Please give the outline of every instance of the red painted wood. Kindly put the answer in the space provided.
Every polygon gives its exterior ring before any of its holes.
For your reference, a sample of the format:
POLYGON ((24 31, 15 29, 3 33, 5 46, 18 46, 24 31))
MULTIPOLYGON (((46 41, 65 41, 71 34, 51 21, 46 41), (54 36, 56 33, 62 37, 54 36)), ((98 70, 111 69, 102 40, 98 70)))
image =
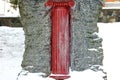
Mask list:
POLYGON ((67 75, 70 73, 69 72, 70 62, 70 7, 75 5, 73 0, 56 0, 58 1, 53 0, 49 0, 46 4, 46 6, 51 6, 53 7, 51 11, 51 17, 52 27, 51 42, 51 73, 54 74, 50 76, 58 80, 62 80, 71 77, 67 75))

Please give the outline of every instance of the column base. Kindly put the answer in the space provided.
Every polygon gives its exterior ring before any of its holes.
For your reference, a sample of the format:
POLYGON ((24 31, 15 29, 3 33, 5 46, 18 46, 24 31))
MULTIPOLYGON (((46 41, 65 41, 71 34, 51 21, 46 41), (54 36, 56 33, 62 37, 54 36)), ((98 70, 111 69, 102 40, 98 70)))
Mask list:
POLYGON ((50 77, 55 79, 58 80, 63 80, 71 77, 69 76, 71 75, 59 74, 51 74, 50 77))

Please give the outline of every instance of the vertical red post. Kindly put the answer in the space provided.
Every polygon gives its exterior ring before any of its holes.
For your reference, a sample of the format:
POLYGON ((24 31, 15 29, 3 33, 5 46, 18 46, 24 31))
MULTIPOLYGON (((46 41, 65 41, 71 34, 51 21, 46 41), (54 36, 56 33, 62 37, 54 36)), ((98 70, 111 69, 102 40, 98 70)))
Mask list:
POLYGON ((51 71, 52 75, 50 77, 54 78, 58 80, 62 80, 71 77, 67 75, 69 74, 70 55, 70 7, 74 6, 74 1, 72 0, 49 0, 46 4, 46 6, 51 6, 52 8, 51 12, 52 28, 51 44, 51 71))

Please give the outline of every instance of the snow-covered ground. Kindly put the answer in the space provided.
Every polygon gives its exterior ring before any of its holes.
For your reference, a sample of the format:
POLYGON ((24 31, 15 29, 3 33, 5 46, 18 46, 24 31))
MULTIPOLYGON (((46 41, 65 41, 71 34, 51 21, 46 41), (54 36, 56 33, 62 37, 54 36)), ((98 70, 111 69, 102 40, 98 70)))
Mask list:
POLYGON ((22 29, 23 28, 11 28, 3 26, 1 27, 0 25, 0 80, 16 80, 16 76, 17 76, 21 69, 20 64, 21 66, 22 57, 24 49, 24 33, 22 29))
MULTIPOLYGON (((22 57, 24 50, 24 33, 22 28, 12 28, 4 26, 1 26, 0 29, 0 80, 17 80, 18 73, 21 71, 21 66, 22 57)), ((120 31, 120 23, 98 23, 99 29, 99 35, 105 40, 103 40, 104 58, 104 68, 106 72, 107 70, 108 80, 120 80, 119 74, 120 70, 120 62, 119 64, 120 58, 120 51, 119 47, 120 43, 120 35, 119 37, 120 31)), ((70 79, 66 79, 69 80, 103 80, 101 77, 105 75, 101 72, 100 71, 96 72, 90 70, 86 70, 82 72, 72 72, 70 73, 71 77, 70 79)), ((18 80, 54 80, 49 78, 43 79, 40 77, 41 73, 37 74, 28 73, 27 75, 26 75, 22 73, 22 75, 20 75, 18 80)))
POLYGON ((103 41, 102 45, 103 43, 104 54, 105 58, 104 56, 104 67, 107 72, 108 76, 108 80, 120 80, 120 74, 119 76, 120 68, 120 61, 119 63, 120 59, 120 23, 109 23, 103 24, 102 23, 98 24, 99 26, 100 35, 103 39, 103 41))

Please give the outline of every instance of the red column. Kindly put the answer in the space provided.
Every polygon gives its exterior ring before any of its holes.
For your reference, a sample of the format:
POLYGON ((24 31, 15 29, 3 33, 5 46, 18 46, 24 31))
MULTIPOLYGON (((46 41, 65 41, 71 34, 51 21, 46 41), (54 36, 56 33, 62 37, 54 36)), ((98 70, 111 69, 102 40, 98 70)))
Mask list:
POLYGON ((69 60, 70 62, 69 58, 70 58, 69 52, 70 48, 69 50, 70 47, 69 42, 70 38, 69 40, 70 36, 69 35, 69 27, 70 29, 69 20, 69 10, 68 10, 64 7, 55 7, 52 11, 52 44, 51 42, 52 53, 51 55, 52 57, 51 61, 52 60, 51 64, 52 62, 51 68, 52 66, 52 74, 63 74, 67 75, 69 72, 69 60))
POLYGON ((69 2, 48 2, 48 5, 54 6, 53 7, 51 11, 51 16, 52 28, 51 43, 51 71, 52 75, 50 77, 54 78, 58 80, 62 80, 71 77, 67 75, 69 74, 70 55, 70 8, 71 4, 74 5, 74 2, 73 2, 67 1, 69 2))

